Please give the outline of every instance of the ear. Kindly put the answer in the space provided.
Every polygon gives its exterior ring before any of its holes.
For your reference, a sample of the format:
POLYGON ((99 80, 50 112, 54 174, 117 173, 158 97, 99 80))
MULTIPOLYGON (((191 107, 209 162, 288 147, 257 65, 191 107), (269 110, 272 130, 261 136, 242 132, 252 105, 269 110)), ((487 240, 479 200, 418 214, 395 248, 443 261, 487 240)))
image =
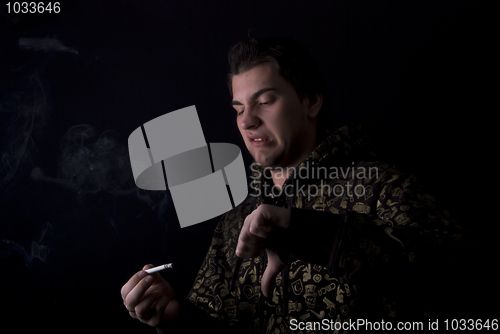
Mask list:
POLYGON ((316 118, 322 106, 323 98, 321 94, 316 94, 313 96, 309 96, 309 103, 308 107, 307 114, 309 118, 316 118))

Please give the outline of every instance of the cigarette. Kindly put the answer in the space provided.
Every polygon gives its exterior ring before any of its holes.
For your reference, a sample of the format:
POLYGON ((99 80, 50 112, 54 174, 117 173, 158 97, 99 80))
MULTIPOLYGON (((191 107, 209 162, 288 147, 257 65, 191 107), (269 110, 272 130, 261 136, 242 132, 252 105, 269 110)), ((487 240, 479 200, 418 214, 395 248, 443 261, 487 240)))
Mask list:
POLYGON ((145 270, 145 272, 149 274, 166 269, 170 269, 173 268, 172 263, 168 263, 168 264, 161 265, 156 267, 145 270))

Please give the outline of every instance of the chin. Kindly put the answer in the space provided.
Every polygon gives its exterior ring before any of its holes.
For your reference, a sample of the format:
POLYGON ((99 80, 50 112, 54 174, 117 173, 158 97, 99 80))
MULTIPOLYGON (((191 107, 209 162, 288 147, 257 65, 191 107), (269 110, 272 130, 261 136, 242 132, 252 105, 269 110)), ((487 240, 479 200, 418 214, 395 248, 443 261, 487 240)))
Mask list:
POLYGON ((253 155, 254 161, 264 168, 270 168, 272 169, 280 166, 279 162, 283 159, 280 159, 280 156, 273 155, 275 156, 267 155, 263 155, 261 154, 257 156, 253 155))

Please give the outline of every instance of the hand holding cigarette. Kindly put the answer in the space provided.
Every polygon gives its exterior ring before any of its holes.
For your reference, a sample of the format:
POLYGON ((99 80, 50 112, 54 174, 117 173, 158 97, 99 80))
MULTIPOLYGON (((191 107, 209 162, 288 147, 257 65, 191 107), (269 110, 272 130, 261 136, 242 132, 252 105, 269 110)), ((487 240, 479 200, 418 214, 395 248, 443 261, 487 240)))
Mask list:
POLYGON ((170 263, 156 267, 149 265, 144 266, 142 270, 133 275, 125 285, 121 288, 121 295, 125 306, 131 317, 149 325, 153 327, 157 327, 161 324, 174 320, 180 310, 180 303, 175 299, 173 290, 169 283, 162 278, 158 271, 166 269, 172 268, 172 264, 170 263))

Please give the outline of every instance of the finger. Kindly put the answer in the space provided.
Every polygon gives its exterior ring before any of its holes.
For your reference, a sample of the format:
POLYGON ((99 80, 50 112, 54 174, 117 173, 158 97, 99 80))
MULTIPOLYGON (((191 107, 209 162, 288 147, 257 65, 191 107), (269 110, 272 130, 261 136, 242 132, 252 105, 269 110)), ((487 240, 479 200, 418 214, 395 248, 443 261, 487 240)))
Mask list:
POLYGON ((241 243, 238 243, 236 251, 236 255, 241 258, 254 258, 260 256, 265 249, 265 247, 264 243, 263 243, 259 245, 252 245, 246 244, 239 242, 241 243))
POLYGON ((252 238, 256 237, 261 238, 266 238, 268 234, 264 232, 269 230, 273 227, 265 225, 268 225, 262 215, 262 209, 259 205, 259 207, 246 217, 240 236, 243 234, 243 237, 248 238, 252 238))
POLYGON ((236 255, 242 258, 247 258, 259 256, 265 248, 265 239, 260 238, 253 235, 247 231, 242 231, 239 237, 236 249, 236 255))
POLYGON ((264 230, 269 230, 272 226, 265 226, 266 224, 262 218, 259 211, 255 210, 246 218, 243 227, 239 236, 239 240, 247 244, 258 244, 263 243, 265 238, 267 238, 267 235, 264 230))
POLYGON ((134 319, 137 319, 137 316, 135 310, 127 310, 129 311, 129 315, 134 319))
POLYGON ((259 213, 253 216, 252 219, 249 224, 249 228, 248 231, 254 236, 256 236, 262 239, 268 238, 271 234, 273 227, 272 223, 267 219, 263 216, 262 212, 259 212, 259 213))
POLYGON ((253 234, 247 229, 246 230, 242 230, 239 236, 238 241, 239 242, 241 242, 245 244, 254 245, 264 243, 264 241, 265 239, 260 237, 253 234))
POLYGON ((150 275, 143 271, 138 273, 138 277, 142 277, 138 283, 131 289, 129 293, 125 296, 124 303, 128 310, 133 310, 143 297, 145 293, 154 282, 154 276, 150 275))
POLYGON ((252 245, 256 245, 263 244, 265 240, 266 239, 257 236, 253 234, 248 231, 242 231, 238 239, 238 242, 240 242, 244 244, 252 245))
POLYGON ((236 251, 236 255, 242 258, 246 258, 258 256, 263 250, 262 245, 264 244, 262 239, 253 235, 249 231, 249 226, 255 211, 247 216, 245 220, 239 235, 238 240, 236 251), (256 249, 258 245, 260 245, 260 249, 256 249), (254 254, 258 252, 257 256, 254 254))
POLYGON ((262 214, 265 220, 275 226, 282 228, 287 229, 289 225, 291 212, 290 208, 284 208, 271 205, 264 204, 262 210, 262 214))
POLYGON ((143 277, 139 276, 139 273, 144 272, 141 270, 135 274, 125 283, 121 289, 121 296, 124 301, 126 297, 130 292, 137 284, 142 278, 143 277))
POLYGON ((276 277, 280 271, 281 272, 284 267, 284 265, 281 261, 277 253, 269 249, 266 249, 267 256, 268 258, 268 262, 267 267, 262 277, 261 285, 262 291, 265 296, 269 298, 272 294, 272 292, 276 284, 276 277))
POLYGON ((171 321, 176 318, 178 314, 180 309, 180 305, 179 301, 175 300, 176 299, 171 299, 168 303, 166 307, 164 312, 164 316, 166 321, 171 321))
POLYGON ((130 292, 144 276, 146 274, 148 274, 143 271, 152 267, 154 267, 150 264, 148 264, 143 267, 143 270, 139 271, 128 280, 123 286, 121 290, 121 295, 123 300, 125 300, 125 298, 130 292))
MULTIPOLYGON (((153 272, 155 273, 147 274, 153 278, 153 284, 162 282, 163 280, 163 278, 159 272, 153 272)), ((151 264, 148 264, 143 267, 144 272, 146 270, 155 267, 151 264)))
POLYGON ((147 264, 143 266, 142 270, 146 270, 155 267, 151 264, 147 264))
POLYGON ((157 302, 154 307, 155 309, 154 315, 151 318, 147 323, 149 325, 153 327, 157 327, 160 323, 164 314, 166 308, 170 300, 167 296, 162 296, 157 302))
POLYGON ((141 299, 141 301, 136 305, 134 309, 136 313, 138 319, 143 322, 146 322, 154 316, 156 311, 155 306, 157 302, 161 299, 161 295, 155 294, 150 294, 141 299))

